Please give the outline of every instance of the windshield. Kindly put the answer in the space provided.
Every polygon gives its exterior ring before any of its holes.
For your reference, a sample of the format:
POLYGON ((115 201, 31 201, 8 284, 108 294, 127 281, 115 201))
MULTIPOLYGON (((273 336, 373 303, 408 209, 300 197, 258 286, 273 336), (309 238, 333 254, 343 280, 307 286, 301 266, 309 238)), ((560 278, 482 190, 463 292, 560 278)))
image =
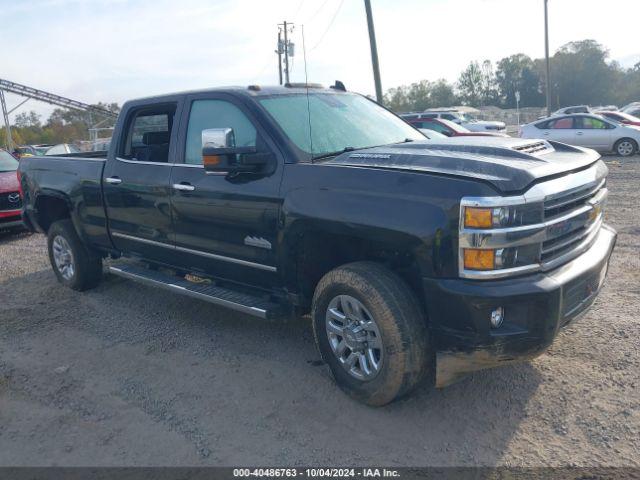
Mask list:
POLYGON ((357 149, 415 140, 424 140, 424 136, 402 120, 368 99, 354 94, 338 94, 309 92, 308 99, 306 94, 281 95, 259 99, 261 104, 279 125, 287 136, 300 150, 315 157, 351 149, 357 149))
POLYGON ((16 171, 18 166, 18 161, 10 154, 4 150, 0 150, 0 172, 16 171))

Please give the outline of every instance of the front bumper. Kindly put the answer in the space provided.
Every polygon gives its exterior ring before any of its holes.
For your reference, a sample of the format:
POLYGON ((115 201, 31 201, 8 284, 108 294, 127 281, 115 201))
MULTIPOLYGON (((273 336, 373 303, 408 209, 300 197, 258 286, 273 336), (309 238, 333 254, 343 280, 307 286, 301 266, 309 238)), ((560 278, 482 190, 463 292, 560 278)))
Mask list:
POLYGON ((460 279, 424 279, 423 283, 426 295, 434 344, 437 352, 436 386, 440 387, 455 382, 469 372, 532 358, 542 353, 550 346, 560 329, 586 312, 594 301, 605 280, 609 260, 617 238, 616 232, 611 227, 603 225, 593 246, 580 256, 553 271, 516 278, 491 281, 479 281, 460 279), (502 325, 496 329, 491 329, 489 321, 490 313, 498 307, 503 307, 505 317, 502 325))
POLYGON ((8 211, 4 210, 0 212, 0 230, 8 229, 23 226, 21 215, 21 210, 10 210, 8 211))

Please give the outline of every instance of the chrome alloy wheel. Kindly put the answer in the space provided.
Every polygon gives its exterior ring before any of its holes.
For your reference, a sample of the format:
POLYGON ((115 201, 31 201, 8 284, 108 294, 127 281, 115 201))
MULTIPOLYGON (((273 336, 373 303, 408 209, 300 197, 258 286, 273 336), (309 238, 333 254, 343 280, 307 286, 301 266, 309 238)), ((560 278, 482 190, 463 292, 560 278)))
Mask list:
POLYGON ((633 154, 634 152, 634 144, 630 141, 627 140, 620 142, 617 147, 617 153, 622 156, 629 156, 633 154))
POLYGON ((75 270, 73 254, 70 245, 64 237, 58 235, 53 239, 52 246, 54 262, 58 271, 65 280, 69 280, 73 277, 75 270))
POLYGON ((373 317, 361 302, 353 297, 346 295, 340 295, 333 298, 327 308, 325 319, 326 329, 331 349, 341 365, 350 375, 359 380, 371 380, 378 374, 382 366, 383 358, 383 350, 382 337, 373 317))

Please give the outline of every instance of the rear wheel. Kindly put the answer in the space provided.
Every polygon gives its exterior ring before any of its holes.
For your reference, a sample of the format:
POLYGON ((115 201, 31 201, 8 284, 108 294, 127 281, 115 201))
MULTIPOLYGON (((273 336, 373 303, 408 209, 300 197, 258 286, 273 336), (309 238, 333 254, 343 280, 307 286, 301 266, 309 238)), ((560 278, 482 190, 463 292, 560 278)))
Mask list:
POLYGON ((617 141, 614 147, 614 152, 621 156, 626 157, 630 156, 637 152, 638 148, 638 145, 635 140, 628 138, 624 138, 617 141))
POLYGON ((320 354, 329 367, 338 385, 347 393, 356 399, 370 405, 379 406, 386 404, 414 389, 431 371, 434 361, 433 353, 430 347, 425 318, 419 303, 405 282, 393 272, 373 262, 358 262, 342 266, 326 274, 318 284, 314 297, 312 311, 314 334, 320 354))
POLYGON ((57 221, 50 226, 48 233, 48 248, 50 261, 55 274, 60 282, 74 290, 83 291, 97 286, 102 278, 102 259, 84 245, 78 236, 71 220, 65 219, 57 221))

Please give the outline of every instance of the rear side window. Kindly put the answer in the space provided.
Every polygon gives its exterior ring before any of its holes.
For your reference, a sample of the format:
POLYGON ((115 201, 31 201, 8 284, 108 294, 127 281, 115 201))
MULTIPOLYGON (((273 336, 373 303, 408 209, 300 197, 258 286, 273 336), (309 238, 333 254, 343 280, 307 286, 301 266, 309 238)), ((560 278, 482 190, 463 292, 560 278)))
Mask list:
POLYGON ((555 129, 569 129, 573 128, 573 119, 571 118, 560 118, 550 123, 550 128, 555 129))
POLYGON ((175 113, 176 105, 164 105, 156 107, 145 108, 132 112, 127 122, 126 139, 119 152, 120 157, 128 160, 159 163, 169 163, 169 148, 175 113))
POLYGON ((538 123, 536 127, 540 129, 569 129, 573 128, 573 117, 564 117, 566 118, 553 119, 538 123))

